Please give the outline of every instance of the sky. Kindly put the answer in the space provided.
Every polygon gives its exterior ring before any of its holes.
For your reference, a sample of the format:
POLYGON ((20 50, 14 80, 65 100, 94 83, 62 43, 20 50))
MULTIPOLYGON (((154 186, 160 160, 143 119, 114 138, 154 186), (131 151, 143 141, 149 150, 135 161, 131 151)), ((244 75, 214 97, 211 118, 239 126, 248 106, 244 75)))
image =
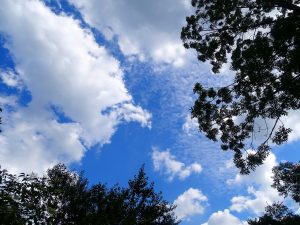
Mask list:
MULTIPOLYGON (((216 87, 228 84, 233 79, 233 73, 226 64, 218 75, 211 74, 211 65, 197 61, 195 52, 184 49, 180 37, 181 28, 185 23, 185 17, 194 12, 188 0, 125 0, 1 0, 0 13, 0 104, 3 109, 1 116, 3 121, 0 139, 0 165, 13 173, 24 172, 35 172, 41 174, 57 163, 65 163, 71 170, 82 171, 92 184, 99 182, 112 186, 117 183, 124 187, 143 164, 150 181, 154 181, 156 191, 161 191, 166 200, 177 205, 175 213, 183 225, 245 225, 248 218, 261 215, 265 207, 275 201, 284 201, 272 187, 272 167, 285 160, 294 161, 299 160, 300 118, 299 111, 292 112, 282 121, 293 129, 288 143, 274 149, 262 166, 248 176, 240 176, 232 163, 232 156, 230 152, 222 152, 218 143, 211 142, 198 132, 196 122, 190 118, 190 110, 196 97, 192 91, 194 84, 200 81, 203 85, 216 87)), ((286 203, 295 210, 299 210, 288 198, 286 203)))

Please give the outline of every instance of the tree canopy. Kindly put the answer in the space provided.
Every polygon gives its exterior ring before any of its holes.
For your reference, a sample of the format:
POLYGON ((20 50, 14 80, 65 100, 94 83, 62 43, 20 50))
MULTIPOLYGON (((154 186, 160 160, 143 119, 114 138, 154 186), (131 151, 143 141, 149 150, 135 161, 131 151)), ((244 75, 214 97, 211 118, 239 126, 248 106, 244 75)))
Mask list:
MULTIPOLYGON (((235 74, 233 82, 227 86, 221 87, 205 87, 199 83, 195 84, 194 91, 198 96, 191 110, 192 117, 198 120, 199 130, 212 140, 221 142, 221 148, 226 151, 231 149, 234 153, 234 163, 240 170, 241 174, 247 174, 263 163, 271 150, 270 143, 279 145, 287 141, 289 134, 292 130, 283 123, 281 119, 293 110, 299 110, 300 104, 300 0, 191 0, 192 4, 195 9, 194 13, 186 19, 187 25, 182 28, 181 37, 185 47, 195 49, 201 62, 209 61, 212 66, 212 71, 217 74, 224 63, 230 64, 230 68, 235 74), (255 140, 257 136, 261 140, 255 140)), ((284 197, 290 196, 296 203, 300 204, 300 163, 285 162, 273 168, 273 186, 284 197)), ((265 214, 258 218, 248 221, 249 225, 284 225, 300 224, 300 216, 295 214, 281 203, 276 203, 266 208, 265 214)))
POLYGON ((185 47, 196 50, 199 60, 211 62, 213 72, 217 74, 224 63, 229 63, 231 68, 235 73, 234 81, 229 85, 224 87, 204 87, 198 82, 195 86, 194 91, 198 96, 192 109, 192 117, 197 118, 200 131, 204 132, 209 139, 221 142, 222 150, 232 150, 234 154, 234 163, 240 170, 242 174, 247 174, 258 165, 262 164, 270 150, 270 143, 281 144, 287 140, 291 129, 285 126, 281 120, 282 117, 287 115, 292 110, 300 109, 300 9, 300 0, 191 0, 195 9, 194 14, 186 18, 187 25, 182 28, 181 37, 185 47), (257 135, 264 139, 258 143, 254 142, 257 135), (249 153, 248 149, 254 150, 249 153))
POLYGON ((285 197, 290 196, 293 200, 299 204, 300 204, 300 163, 296 163, 287 162, 283 163, 280 163, 280 165, 273 168, 274 177, 274 181, 272 186, 277 189, 279 193, 285 197))
POLYGON ((251 225, 291 225, 300 224, 300 216, 295 214, 288 209, 287 207, 280 203, 276 203, 271 206, 267 206, 266 209, 266 213, 262 216, 256 219, 250 220, 248 220, 248 224, 251 225))
POLYGON ((173 212, 174 206, 163 200, 162 194, 154 192, 154 184, 149 182, 142 167, 137 175, 131 180, 129 180, 127 188, 123 188, 117 185, 111 188, 107 188, 106 185, 99 183, 89 187, 87 179, 83 175, 67 170, 66 166, 59 164, 48 170, 47 174, 42 177, 32 174, 23 174, 15 175, 8 173, 5 169, 0 169, 0 224, 6 225, 31 224, 47 224, 59 225, 68 224, 115 225, 119 224, 130 225, 134 224, 139 225, 175 225, 179 223, 176 218, 173 212))

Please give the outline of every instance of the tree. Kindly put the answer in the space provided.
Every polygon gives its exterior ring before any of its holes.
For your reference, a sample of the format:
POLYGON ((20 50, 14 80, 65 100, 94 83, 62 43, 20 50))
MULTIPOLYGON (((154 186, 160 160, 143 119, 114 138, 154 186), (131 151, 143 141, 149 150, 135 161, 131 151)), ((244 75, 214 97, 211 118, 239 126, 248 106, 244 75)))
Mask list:
POLYGON ((149 184, 143 168, 141 168, 138 174, 134 179, 129 181, 127 188, 122 188, 116 185, 112 188, 108 188, 104 185, 99 183, 88 188, 88 180, 84 178, 83 173, 79 174, 68 170, 65 165, 59 164, 48 170, 46 176, 40 177, 34 174, 27 174, 21 173, 19 176, 10 174, 5 170, 0 170, 0 224, 6 225, 29 224, 72 224, 115 225, 119 224, 156 225, 175 225, 179 223, 176 219, 173 212, 174 206, 162 199, 161 193, 155 193, 153 183, 149 184))
POLYGON ((0 166, 0 220, 0 225, 4 224, 11 225, 9 224, 19 225, 24 224, 25 221, 21 218, 19 206, 15 199, 14 198, 14 191, 12 191, 13 186, 14 182, 12 181, 16 179, 16 177, 10 174, 5 170, 2 170, 0 166))
POLYGON ((192 109, 192 117, 197 118, 200 131, 204 132, 209 139, 222 142, 221 149, 234 151, 234 163, 240 170, 242 174, 246 174, 262 163, 267 156, 270 150, 269 142, 280 144, 286 141, 291 130, 285 127, 281 120, 282 116, 286 116, 290 110, 300 109, 300 63, 300 0, 192 0, 192 4, 195 8, 194 14, 186 18, 187 24, 182 30, 181 36, 185 47, 195 49, 200 61, 210 61, 213 72, 218 73, 222 65, 229 62, 232 70, 236 73, 233 83, 225 87, 217 87, 205 88, 199 83, 195 84, 194 92, 199 96, 192 109), (255 133, 266 131, 260 137, 265 136, 265 140, 255 146, 253 141, 255 133), (255 125, 259 119, 266 122, 264 127, 255 125), (250 148, 257 151, 246 152, 250 148))
MULTIPOLYGON (((223 87, 205 87, 199 83, 195 84, 194 91, 198 96, 191 110, 192 117, 198 120, 199 128, 208 138, 214 141, 220 141, 222 150, 232 150, 234 154, 234 163, 240 170, 241 174, 248 174, 264 161, 271 150, 270 142, 279 145, 287 141, 291 129, 284 126, 281 118, 288 115, 291 110, 300 109, 300 0, 191 0, 192 4, 195 9, 194 14, 186 18, 187 25, 182 28, 181 37, 185 47, 195 49, 201 62, 209 61, 212 66, 212 71, 217 74, 224 63, 230 63, 230 69, 236 73, 232 83, 223 87), (257 143, 256 136, 264 139, 257 143)), ((300 164, 288 163, 281 164, 273 169, 274 175, 274 182, 272 186, 278 190, 284 197, 291 196, 298 204, 300 200, 300 164)), ((299 216, 292 213, 281 203, 277 203, 272 206, 267 207, 265 215, 255 220, 249 220, 250 225, 298 224, 300 220, 299 216)))
POLYGON ((175 206, 168 206, 168 203, 162 199, 162 193, 154 193, 154 183, 148 184, 148 177, 147 179, 143 166, 139 171, 138 175, 128 182, 129 187, 126 191, 126 195, 129 202, 127 206, 127 210, 128 219, 126 224, 133 224, 134 220, 139 224, 149 225, 153 224, 163 224, 165 225, 170 224, 174 224, 173 219, 174 214, 171 213, 175 206))
POLYGON ((280 163, 280 165, 273 168, 274 178, 274 182, 272 186, 277 189, 279 193, 285 197, 290 196, 293 200, 299 204, 300 204, 300 163, 295 163, 288 162, 284 163, 280 163))
POLYGON ((50 169, 47 172, 45 192, 40 193, 47 205, 47 210, 49 217, 47 220, 47 224, 85 224, 86 217, 89 211, 89 197, 90 195, 87 187, 88 183, 87 179, 83 177, 83 173, 78 174, 74 172, 68 170, 65 165, 59 164, 50 169))
POLYGON ((133 179, 128 181, 128 188, 120 188, 118 185, 108 190, 104 185, 100 184, 93 186, 91 190, 91 196, 93 208, 93 214, 91 224, 107 225, 116 224, 121 224, 128 225, 132 224, 147 225, 169 225, 178 224, 174 218, 175 218, 173 211, 174 207, 162 199, 162 193, 154 193, 154 183, 149 184, 143 166, 137 175, 133 179))
POLYGON ((288 208, 280 203, 276 203, 271 206, 267 206, 266 208, 266 212, 264 215, 257 219, 252 220, 248 220, 248 224, 251 225, 291 225, 300 224, 300 216, 298 215, 293 214, 288 208))
POLYGON ((83 224, 87 209, 88 193, 86 190, 87 181, 82 177, 73 172, 69 172, 64 165, 59 164, 47 171, 47 176, 39 177, 35 174, 28 174, 22 173, 18 175, 9 174, 6 170, 0 170, 0 186, 1 196, 0 207, 5 209, 2 211, 4 220, 0 222, 0 224, 83 224))

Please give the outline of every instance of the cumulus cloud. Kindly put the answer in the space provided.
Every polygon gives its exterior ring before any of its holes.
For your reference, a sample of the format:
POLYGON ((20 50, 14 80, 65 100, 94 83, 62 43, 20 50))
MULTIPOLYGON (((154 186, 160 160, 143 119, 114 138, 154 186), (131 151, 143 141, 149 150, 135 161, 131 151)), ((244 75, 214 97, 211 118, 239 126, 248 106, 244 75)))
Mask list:
POLYGON ((180 32, 181 28, 185 23, 185 17, 190 14, 190 2, 186 0, 165 0, 161 1, 145 0, 115 1, 107 0, 68 0, 77 7, 82 14, 86 22, 103 32, 107 39, 117 36, 120 49, 125 55, 129 56, 136 55, 140 60, 144 60, 150 58, 157 62, 169 63, 175 66, 182 66, 187 56, 184 48, 180 39, 180 32))
POLYGON ((227 209, 223 210, 225 211, 218 211, 212 214, 207 222, 201 225, 247 225, 247 223, 242 221, 238 218, 231 214, 229 210, 227 209))
POLYGON ((190 176, 193 172, 199 174, 202 170, 202 168, 200 164, 195 162, 190 165, 187 166, 182 162, 176 160, 174 155, 171 154, 169 150, 165 151, 158 151, 157 149, 153 149, 152 156, 153 163, 155 172, 156 171, 160 171, 163 173, 168 177, 169 181, 172 181, 176 176, 180 179, 183 180, 190 176))
POLYGON ((61 162, 68 163, 80 160, 84 153, 85 149, 81 142, 79 141, 81 130, 80 124, 74 123, 69 123, 61 124, 56 121, 49 112, 43 110, 38 112, 32 111, 30 107, 25 109, 22 109, 15 113, 4 119, 5 123, 3 135, 0 136, 0 144, 1 148, 0 152, 1 158, 1 165, 13 172, 35 171, 38 172, 43 171, 57 163, 61 162))
POLYGON ((241 195, 235 196, 231 199, 231 203, 230 209, 235 211, 240 212, 247 210, 249 210, 257 214, 264 212, 265 207, 272 204, 274 202, 284 200, 279 194, 276 189, 272 188, 271 185, 273 182, 272 175, 273 177, 272 168, 277 165, 275 154, 271 153, 270 154, 265 161, 264 164, 259 167, 253 172, 249 175, 244 176, 239 174, 236 175, 234 179, 228 180, 228 184, 232 185, 236 184, 240 184, 247 185, 247 190, 248 194, 247 196, 241 195))
POLYGON ((208 198, 198 189, 190 188, 182 194, 178 196, 178 198, 173 202, 177 206, 174 211, 178 219, 187 219, 192 216, 204 214, 204 208, 203 203, 208 202, 208 198))
MULTIPOLYGON (((144 126, 150 126, 150 114, 134 103, 124 84, 123 75, 118 61, 107 53, 106 49, 98 45, 90 31, 80 27, 79 22, 70 17, 62 15, 56 15, 40 1, 34 0, 2 0, 0 7, 0 32, 6 39, 6 47, 12 55, 16 65, 15 71, 32 97, 32 101, 24 108, 17 107, 10 115, 10 123, 6 123, 3 128, 4 132, 1 137, 0 164, 9 169, 28 171, 29 170, 41 170, 59 161, 67 163, 80 160, 84 153, 85 149, 97 144, 104 144, 109 142, 116 129, 117 125, 122 121, 138 121, 144 126), (55 106, 73 122, 59 123, 58 117, 55 112, 51 111, 51 106, 55 106), (23 163, 25 157, 28 163, 23 163)), ((10 86, 18 85, 9 73, 0 77, 10 86)))

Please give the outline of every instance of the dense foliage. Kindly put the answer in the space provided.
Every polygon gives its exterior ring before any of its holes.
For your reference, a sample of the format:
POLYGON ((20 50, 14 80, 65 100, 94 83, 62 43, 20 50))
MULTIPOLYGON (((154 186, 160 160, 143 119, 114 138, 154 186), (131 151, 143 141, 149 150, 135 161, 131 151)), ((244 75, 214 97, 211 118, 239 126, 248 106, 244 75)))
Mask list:
MULTIPOLYGON (((194 91, 198 96, 191 111, 192 117, 198 120, 200 131, 213 141, 220 141, 222 150, 232 150, 234 154, 234 163, 242 174, 248 174, 265 160, 271 150, 270 143, 279 145, 287 141, 291 129, 285 126, 281 119, 293 110, 300 110, 300 0, 192 0, 192 5, 195 9, 194 13, 186 19, 187 25, 182 28, 181 37, 185 47, 195 49, 201 62, 209 61, 212 66, 212 71, 217 74, 224 63, 230 64, 230 69, 234 72, 235 76, 232 83, 223 87, 205 87, 199 83, 195 84, 194 91)), ((273 168, 273 185, 283 197, 290 196, 296 203, 300 204, 300 163, 285 162, 273 168)), ((249 225, 285 225, 300 224, 300 216, 293 213, 280 202, 267 207, 265 214, 258 218, 248 221, 249 225)))
POLYGON ((211 63, 213 72, 218 73, 223 63, 230 63, 232 70, 236 73, 233 83, 225 87, 216 87, 206 88, 199 83, 195 85, 194 91, 198 96, 192 111, 192 117, 197 118, 200 131, 204 132, 209 139, 216 141, 221 140, 221 149, 234 151, 234 163, 240 170, 242 174, 246 174, 262 163, 270 151, 270 143, 279 144, 287 141, 291 129, 285 127, 281 121, 282 117, 288 115, 290 110, 300 109, 300 0, 192 0, 192 4, 195 8, 195 12, 187 18, 187 25, 182 28, 181 36, 185 47, 195 49, 201 62, 207 61, 211 63), (264 139, 258 143, 254 142, 256 135, 264 139), (247 153, 248 149, 255 150, 247 153))
POLYGON ((300 205, 300 163, 295 163, 295 164, 288 162, 284 163, 282 163, 278 166, 273 169, 274 176, 274 180, 273 187, 277 189, 280 194, 286 197, 289 196, 296 202, 300 205))
POLYGON ((271 206, 266 207, 266 213, 262 216, 259 218, 251 220, 248 220, 248 224, 251 225, 293 225, 300 224, 300 216, 293 213, 285 206, 280 203, 276 203, 271 206))
POLYGON ((133 179, 129 181, 127 188, 122 188, 116 185, 112 188, 108 188, 103 184, 98 184, 88 187, 88 183, 84 176, 70 171, 63 165, 59 164, 48 171, 46 176, 40 177, 34 174, 26 174, 22 173, 18 175, 9 174, 6 170, 0 169, 0 224, 6 225, 37 224, 58 225, 69 224, 80 225, 85 224, 98 225, 130 225, 134 224, 139 225, 174 225, 178 224, 173 212, 174 206, 162 199, 161 193, 155 193, 153 183, 149 184, 143 168, 141 168, 138 174, 133 179))

